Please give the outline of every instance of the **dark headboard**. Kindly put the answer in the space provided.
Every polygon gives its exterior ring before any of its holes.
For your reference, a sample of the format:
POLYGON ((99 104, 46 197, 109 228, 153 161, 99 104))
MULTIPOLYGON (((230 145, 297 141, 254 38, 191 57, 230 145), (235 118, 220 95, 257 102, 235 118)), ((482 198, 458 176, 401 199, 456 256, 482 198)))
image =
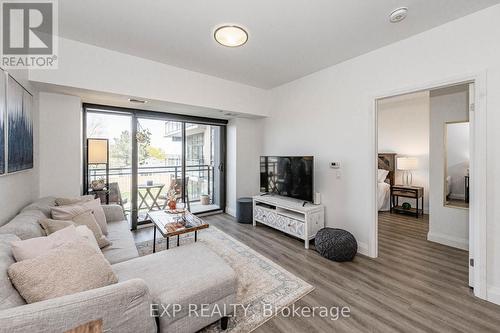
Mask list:
POLYGON ((396 159, 396 153, 378 153, 378 169, 382 169, 390 171, 389 172, 388 176, 387 174, 387 179, 389 179, 390 185, 395 185, 395 181, 396 159))

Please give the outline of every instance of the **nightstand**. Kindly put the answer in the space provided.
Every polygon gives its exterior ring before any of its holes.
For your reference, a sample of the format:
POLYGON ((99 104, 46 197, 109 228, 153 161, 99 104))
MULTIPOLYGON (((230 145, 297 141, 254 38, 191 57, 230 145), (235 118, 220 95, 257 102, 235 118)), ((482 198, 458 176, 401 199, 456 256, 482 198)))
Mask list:
POLYGON ((424 188, 417 186, 393 185, 391 188, 391 207, 390 211, 392 212, 404 214, 414 214, 417 219, 421 213, 423 216, 424 194, 424 188), (399 197, 415 199, 416 203, 416 208, 405 209, 399 204, 399 197), (419 206, 419 202, 421 199, 421 206, 419 206))

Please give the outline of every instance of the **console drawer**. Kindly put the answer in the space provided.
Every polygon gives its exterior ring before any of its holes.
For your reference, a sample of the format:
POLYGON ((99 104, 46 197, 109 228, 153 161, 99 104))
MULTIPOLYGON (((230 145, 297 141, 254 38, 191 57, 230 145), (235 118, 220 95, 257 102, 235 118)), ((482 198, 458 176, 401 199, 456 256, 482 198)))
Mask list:
POLYGON ((264 208, 257 206, 255 206, 254 213, 255 219, 262 223, 264 223, 272 226, 276 223, 277 214, 269 209, 264 208))
POLYGON ((291 218, 285 216, 281 216, 279 217, 281 224, 281 229, 286 232, 293 235, 299 236, 303 236, 304 234, 304 222, 302 221, 291 218))

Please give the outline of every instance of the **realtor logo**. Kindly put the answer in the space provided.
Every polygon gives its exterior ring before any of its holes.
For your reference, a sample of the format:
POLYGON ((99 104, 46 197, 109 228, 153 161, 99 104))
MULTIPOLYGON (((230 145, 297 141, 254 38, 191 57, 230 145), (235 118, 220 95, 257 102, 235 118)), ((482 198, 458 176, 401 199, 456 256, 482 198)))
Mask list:
POLYGON ((2 54, 1 65, 6 68, 27 69, 44 68, 57 68, 57 4, 56 0, 6 1, 6 0, 1 1, 2 36, 2 54))

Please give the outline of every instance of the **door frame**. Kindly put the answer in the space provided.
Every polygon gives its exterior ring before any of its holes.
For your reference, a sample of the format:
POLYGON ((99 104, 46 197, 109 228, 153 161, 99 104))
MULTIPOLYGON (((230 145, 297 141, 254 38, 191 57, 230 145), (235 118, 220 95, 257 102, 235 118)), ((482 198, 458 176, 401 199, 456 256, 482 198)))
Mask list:
POLYGON ((473 281, 474 295, 483 299, 487 299, 487 276, 486 272, 487 234, 487 116, 487 73, 485 71, 476 73, 457 76, 435 81, 418 84, 400 89, 387 90, 371 96, 369 104, 372 110, 372 134, 373 142, 371 156, 373 169, 371 173, 372 199, 372 220, 369 239, 369 257, 378 257, 378 219, 377 190, 378 148, 378 101, 385 98, 428 90, 432 90, 456 85, 473 83, 475 88, 473 109, 469 110, 470 120, 470 156, 471 192, 469 206, 469 250, 474 256, 473 281))
MULTIPOLYGON (((114 114, 131 115, 131 121, 132 150, 131 183, 132 190, 131 195, 132 207, 131 222, 131 229, 135 230, 138 224, 136 208, 138 195, 136 190, 137 186, 138 169, 137 138, 136 140, 137 126, 139 118, 148 119, 165 120, 182 122, 182 171, 185 175, 185 127, 186 123, 191 123, 208 125, 221 127, 221 143, 219 148, 222 155, 222 168, 216 168, 221 174, 220 180, 221 198, 220 208, 199 213, 200 214, 212 213, 218 211, 225 211, 226 198, 226 174, 224 166, 226 161, 226 126, 229 120, 195 116, 176 114, 158 111, 145 110, 88 103, 82 103, 82 110, 83 170, 86 166, 86 141, 87 137, 86 133, 87 125, 86 116, 88 112, 93 113, 114 114)), ((88 181, 84 169, 82 183, 83 194, 87 194, 88 189, 86 185, 88 181)), ((183 183, 183 192, 185 187, 183 183)))

